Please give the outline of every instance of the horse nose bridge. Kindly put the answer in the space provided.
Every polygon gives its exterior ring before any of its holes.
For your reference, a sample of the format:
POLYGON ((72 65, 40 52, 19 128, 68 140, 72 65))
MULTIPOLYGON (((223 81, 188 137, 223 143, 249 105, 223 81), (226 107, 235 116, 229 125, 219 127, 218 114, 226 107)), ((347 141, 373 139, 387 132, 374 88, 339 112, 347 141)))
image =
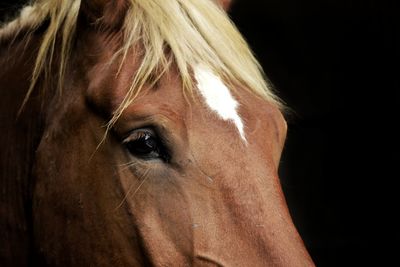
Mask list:
POLYGON ((194 266, 300 266, 313 266, 305 251, 304 247, 298 235, 289 218, 272 210, 261 220, 251 220, 257 215, 245 209, 234 211, 222 208, 217 211, 218 213, 212 218, 208 217, 203 223, 199 222, 194 229, 194 266))
POLYGON ((288 214, 285 202, 277 183, 268 180, 278 180, 277 176, 260 177, 254 173, 251 178, 240 177, 243 179, 216 176, 213 183, 218 184, 217 190, 215 186, 209 192, 205 188, 203 193, 210 194, 210 199, 203 194, 200 201, 193 199, 195 208, 193 208, 193 249, 195 266, 295 266, 291 260, 294 256, 289 255, 301 255, 303 249, 301 242, 288 214))

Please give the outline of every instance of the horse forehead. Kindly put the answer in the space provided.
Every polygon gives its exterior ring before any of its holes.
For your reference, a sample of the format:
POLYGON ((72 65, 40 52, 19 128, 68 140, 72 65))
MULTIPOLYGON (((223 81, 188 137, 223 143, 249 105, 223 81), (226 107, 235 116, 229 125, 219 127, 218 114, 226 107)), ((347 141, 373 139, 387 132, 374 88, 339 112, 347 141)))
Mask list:
POLYGON ((202 96, 209 109, 217 114, 219 118, 229 123, 233 123, 235 126, 241 138, 246 142, 246 139, 244 131, 244 125, 242 119, 238 113, 238 107, 239 105, 237 101, 232 95, 230 91, 221 79, 214 73, 209 69, 201 65, 194 66, 194 73, 197 84, 197 88, 202 96))

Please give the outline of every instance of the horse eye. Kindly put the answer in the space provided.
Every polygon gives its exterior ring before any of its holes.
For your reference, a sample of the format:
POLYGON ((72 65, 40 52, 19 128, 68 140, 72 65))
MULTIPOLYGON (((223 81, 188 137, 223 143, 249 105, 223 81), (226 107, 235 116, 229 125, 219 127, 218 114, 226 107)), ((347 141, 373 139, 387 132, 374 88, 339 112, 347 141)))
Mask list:
POLYGON ((165 149, 161 141, 153 131, 149 129, 138 129, 131 132, 130 136, 126 138, 123 142, 126 147, 131 154, 136 157, 146 160, 157 159, 161 159, 167 161, 168 157, 165 149))

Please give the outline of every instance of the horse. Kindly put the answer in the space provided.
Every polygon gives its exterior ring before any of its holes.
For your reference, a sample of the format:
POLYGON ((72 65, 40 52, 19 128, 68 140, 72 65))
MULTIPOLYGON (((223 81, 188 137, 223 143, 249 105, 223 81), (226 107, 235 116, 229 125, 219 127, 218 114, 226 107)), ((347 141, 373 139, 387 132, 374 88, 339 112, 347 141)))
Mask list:
POLYGON ((22 9, 17 18, 2 26, 0 31, 1 155, 0 231, 1 235, 0 266, 314 266, 312 261, 292 221, 281 189, 277 172, 287 130, 283 112, 284 106, 271 88, 261 68, 244 39, 228 17, 221 4, 212 0, 37 0, 22 9))

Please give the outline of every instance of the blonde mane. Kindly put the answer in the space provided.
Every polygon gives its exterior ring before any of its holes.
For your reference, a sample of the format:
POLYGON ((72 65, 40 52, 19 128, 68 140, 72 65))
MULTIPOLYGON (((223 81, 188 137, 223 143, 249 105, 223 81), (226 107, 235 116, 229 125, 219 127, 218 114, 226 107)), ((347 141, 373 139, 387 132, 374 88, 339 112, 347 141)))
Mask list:
MULTIPOLYGON (((114 117, 110 122, 111 126, 126 107, 130 104, 146 82, 156 73, 160 75, 168 69, 172 59, 178 68, 185 90, 190 90, 194 87, 193 78, 191 72, 193 66, 200 64, 207 67, 225 81, 232 85, 244 87, 271 102, 281 107, 279 99, 275 96, 267 83, 263 72, 261 68, 244 39, 223 10, 211 0, 127 0, 129 5, 122 29, 124 36, 124 44, 114 57, 122 58, 121 64, 127 58, 128 50, 139 43, 144 47, 143 59, 123 103, 115 112, 114 117), (166 55, 165 50, 166 46, 171 51, 170 55, 166 55)), ((61 89, 65 70, 71 52, 72 44, 76 35, 76 26, 81 0, 36 0, 33 4, 23 9, 19 17, 4 26, 0 30, 0 40, 18 32, 23 29, 34 30, 46 21, 50 22, 44 34, 37 56, 31 81, 31 85, 26 95, 25 104, 37 82, 40 75, 49 75, 51 63, 55 52, 59 53, 60 61, 58 72, 59 89, 61 89), (60 38, 62 47, 56 47, 56 38, 60 38)))

